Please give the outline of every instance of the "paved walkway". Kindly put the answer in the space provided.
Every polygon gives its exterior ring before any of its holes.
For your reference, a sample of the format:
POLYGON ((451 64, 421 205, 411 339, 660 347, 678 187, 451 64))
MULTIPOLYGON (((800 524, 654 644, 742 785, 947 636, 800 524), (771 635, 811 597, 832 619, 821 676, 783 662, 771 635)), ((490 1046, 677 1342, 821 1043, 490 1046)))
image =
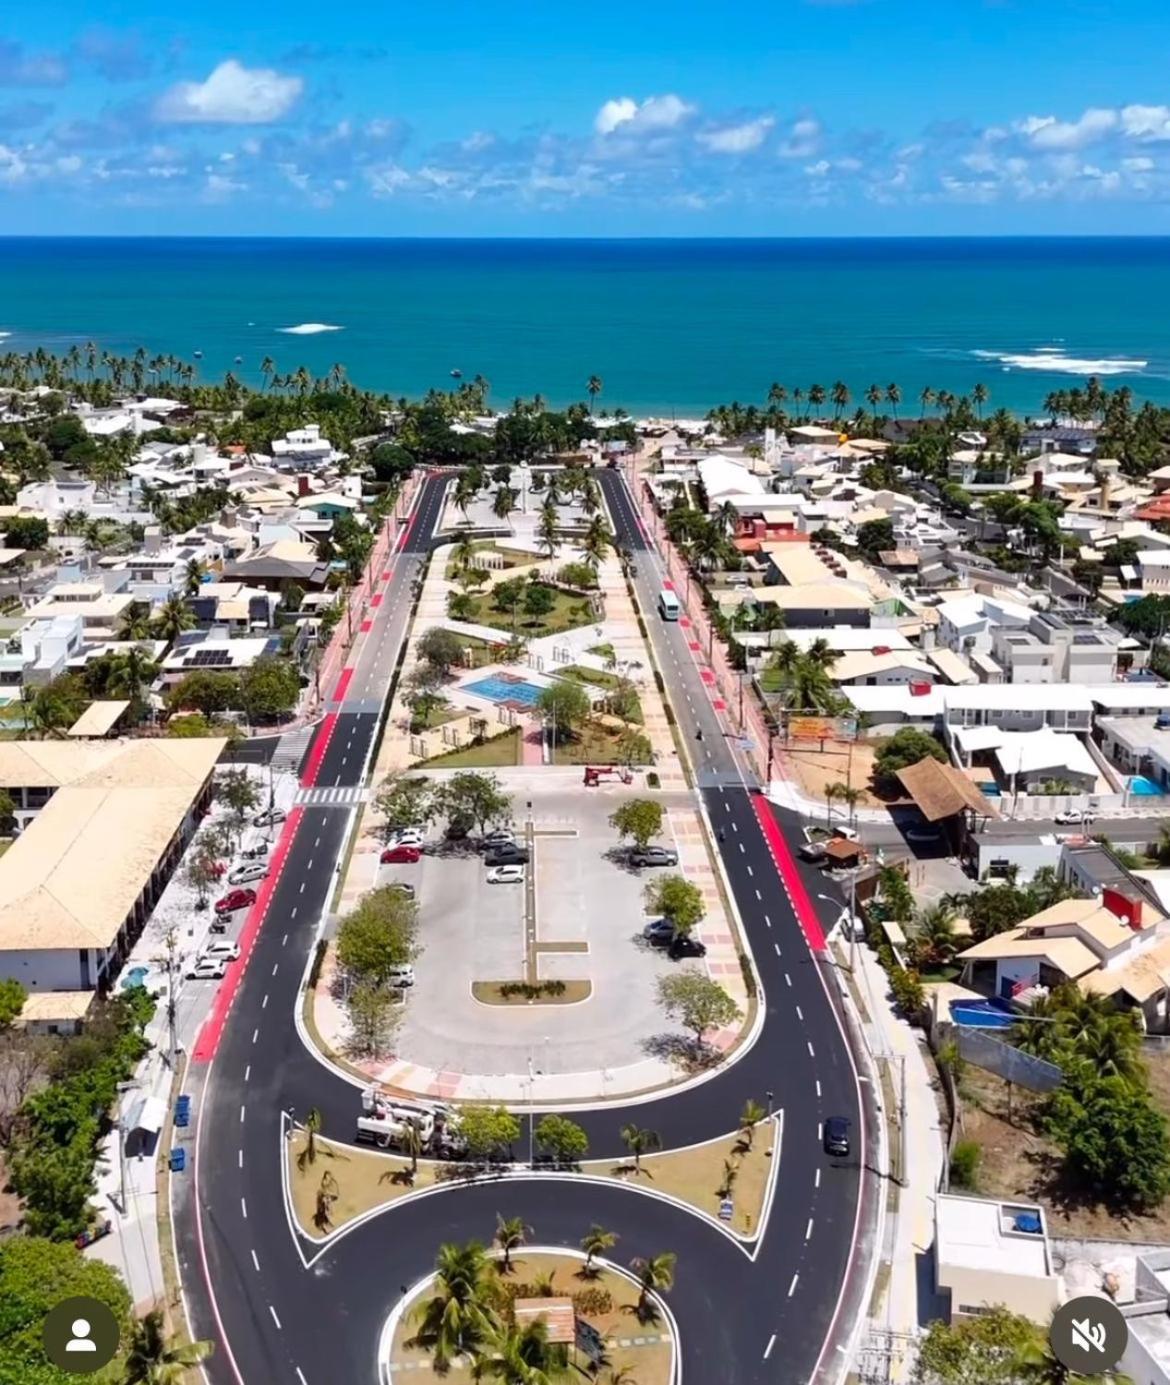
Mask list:
MULTIPOLYGON (((858 943, 856 984, 869 1022, 863 1026, 878 1067, 887 1079, 884 1099, 895 1104, 889 1127, 893 1166, 901 1170, 897 1209, 887 1220, 883 1259, 889 1263, 890 1275, 883 1299, 875 1308, 871 1327, 894 1334, 894 1341, 915 1336, 933 1317, 943 1314, 943 1306, 935 1301, 930 1253, 934 1240, 935 1200, 944 1164, 946 1135, 932 1083, 932 1070, 924 1050, 924 1036, 893 1012, 885 973, 868 945, 858 943), (904 1102, 904 1119, 898 1118, 904 1102)), ((909 1352, 896 1353, 891 1380, 909 1380, 912 1364, 909 1352)))

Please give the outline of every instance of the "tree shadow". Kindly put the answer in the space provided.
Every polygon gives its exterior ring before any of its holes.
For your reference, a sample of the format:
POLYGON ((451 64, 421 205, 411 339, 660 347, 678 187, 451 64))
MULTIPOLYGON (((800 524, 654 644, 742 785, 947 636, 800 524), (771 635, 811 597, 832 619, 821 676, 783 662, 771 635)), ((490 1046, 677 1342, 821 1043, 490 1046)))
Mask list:
POLYGON ((692 1037, 672 1032, 661 1032, 642 1041, 642 1049, 649 1056, 674 1064, 689 1074, 705 1071, 717 1065, 722 1055, 707 1045, 697 1046, 692 1037))
POLYGON ((386 1171, 378 1177, 378 1184, 388 1183, 398 1186, 413 1187, 416 1175, 410 1167, 386 1171))
POLYGON ((654 1173, 645 1165, 638 1166, 632 1159, 614 1165, 610 1171, 613 1176, 625 1178, 632 1175, 636 1178, 645 1176, 649 1181, 654 1181, 654 1173))
POLYGON ((655 1303, 649 1299, 631 1304, 623 1305, 620 1310, 624 1314, 634 1317, 641 1326, 648 1327, 656 1327, 661 1325, 661 1315, 655 1303))

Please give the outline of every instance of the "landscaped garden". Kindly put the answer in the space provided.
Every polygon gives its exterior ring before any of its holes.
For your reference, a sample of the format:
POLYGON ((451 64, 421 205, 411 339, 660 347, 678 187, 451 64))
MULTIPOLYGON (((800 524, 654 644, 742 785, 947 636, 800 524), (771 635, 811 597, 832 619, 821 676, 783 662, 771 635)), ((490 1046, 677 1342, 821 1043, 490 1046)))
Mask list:
POLYGON ((453 592, 448 599, 448 614, 452 619, 486 625, 525 639, 536 639, 594 623, 596 616, 590 602, 579 594, 562 590, 544 582, 533 582, 518 578, 498 583, 490 592, 477 596, 467 592, 453 592))

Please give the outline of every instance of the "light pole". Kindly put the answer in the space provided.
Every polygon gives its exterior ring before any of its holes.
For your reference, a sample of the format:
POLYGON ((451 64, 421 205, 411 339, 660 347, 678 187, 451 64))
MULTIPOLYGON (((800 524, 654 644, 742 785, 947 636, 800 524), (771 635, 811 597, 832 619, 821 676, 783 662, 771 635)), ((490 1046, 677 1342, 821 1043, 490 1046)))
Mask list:
POLYGON ((534 1168, 534 1080, 535 1076, 531 1051, 528 1058, 529 1100, 529 1157, 528 1161, 530 1168, 534 1168))
POLYGON ((774 1093, 772 1090, 766 1090, 766 1097, 768 1118, 771 1119, 773 1115, 774 1093))
MULTIPOLYGON (((120 1102, 118 1112, 117 1129, 120 1187, 119 1201, 123 1218, 127 1213, 127 1197, 125 1143, 127 1134, 124 1113, 120 1102)), ((137 1089, 137 1083, 132 1081, 117 1083, 117 1090, 123 1098, 126 1093, 137 1089)))

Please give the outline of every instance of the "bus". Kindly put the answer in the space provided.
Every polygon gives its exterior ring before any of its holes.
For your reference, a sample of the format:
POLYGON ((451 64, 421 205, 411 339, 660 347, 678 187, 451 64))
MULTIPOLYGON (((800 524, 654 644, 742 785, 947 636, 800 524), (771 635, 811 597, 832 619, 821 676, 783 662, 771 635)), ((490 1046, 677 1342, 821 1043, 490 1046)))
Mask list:
POLYGON ((675 591, 664 589, 658 595, 658 606, 660 614, 664 620, 675 621, 679 619, 681 612, 681 607, 675 591))

